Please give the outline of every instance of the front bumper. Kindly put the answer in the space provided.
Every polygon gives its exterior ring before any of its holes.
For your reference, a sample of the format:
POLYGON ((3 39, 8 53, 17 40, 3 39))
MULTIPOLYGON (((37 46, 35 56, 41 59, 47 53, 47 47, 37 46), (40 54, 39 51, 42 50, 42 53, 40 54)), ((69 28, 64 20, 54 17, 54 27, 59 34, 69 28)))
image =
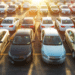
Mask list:
POLYGON ((66 58, 64 57, 65 58, 60 58, 60 60, 53 60, 47 59, 42 56, 42 58, 45 63, 52 64, 60 64, 64 63, 66 58))
POLYGON ((9 56, 9 60, 12 64, 17 63, 29 62, 30 61, 32 56, 30 55, 29 57, 25 57, 21 59, 22 58, 14 59, 13 58, 9 56))

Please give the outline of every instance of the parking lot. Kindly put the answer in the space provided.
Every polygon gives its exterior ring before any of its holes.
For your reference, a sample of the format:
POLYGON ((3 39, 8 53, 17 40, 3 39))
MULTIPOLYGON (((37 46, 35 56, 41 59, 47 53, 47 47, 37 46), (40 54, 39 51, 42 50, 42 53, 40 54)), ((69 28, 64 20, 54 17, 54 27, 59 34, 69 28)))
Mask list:
MULTIPOLYGON (((66 42, 63 42, 66 52, 66 59, 65 63, 61 64, 62 65, 47 64, 46 63, 42 61, 41 54, 41 45, 40 38, 41 38, 40 34, 40 30, 39 28, 40 22, 39 18, 44 17, 44 16, 45 15, 40 15, 38 11, 37 15, 31 15, 27 12, 29 12, 29 10, 22 10, 22 8, 19 12, 18 10, 16 14, 0 14, 0 17, 8 16, 8 17, 10 16, 15 17, 19 17, 17 18, 23 19, 25 17, 35 17, 39 20, 35 20, 35 28, 34 39, 35 41, 32 46, 33 46, 33 58, 32 62, 28 63, 21 64, 17 63, 16 65, 12 65, 9 61, 8 57, 8 53, 11 43, 9 42, 6 46, 3 51, 4 52, 0 54, 0 75, 75 75, 75 61, 72 57, 71 51, 70 50, 66 42)), ((45 16, 52 17, 53 20, 55 21, 57 17, 66 16, 71 18, 75 16, 75 14, 67 15, 63 15, 59 13, 58 15, 56 14, 51 14, 49 10, 48 15, 45 16)), ((14 33, 10 33, 11 37, 10 36, 10 40, 13 39, 16 32, 14 33)), ((64 37, 64 32, 59 32, 60 35, 62 39, 63 40, 65 36, 64 37)), ((20 25, 19 28, 17 29, 20 29, 20 25)))

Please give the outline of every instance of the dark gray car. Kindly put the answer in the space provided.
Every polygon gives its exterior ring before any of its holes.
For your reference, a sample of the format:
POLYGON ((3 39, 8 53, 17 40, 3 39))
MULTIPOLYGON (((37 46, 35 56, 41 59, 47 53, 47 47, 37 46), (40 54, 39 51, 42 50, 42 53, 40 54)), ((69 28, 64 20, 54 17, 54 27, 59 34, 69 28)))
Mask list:
POLYGON ((32 44, 33 41, 32 40, 33 33, 31 33, 32 31, 32 29, 19 29, 14 38, 11 46, 9 52, 9 58, 10 62, 14 64, 14 63, 19 62, 25 62, 23 61, 28 62, 31 60, 32 60, 33 55, 32 44))

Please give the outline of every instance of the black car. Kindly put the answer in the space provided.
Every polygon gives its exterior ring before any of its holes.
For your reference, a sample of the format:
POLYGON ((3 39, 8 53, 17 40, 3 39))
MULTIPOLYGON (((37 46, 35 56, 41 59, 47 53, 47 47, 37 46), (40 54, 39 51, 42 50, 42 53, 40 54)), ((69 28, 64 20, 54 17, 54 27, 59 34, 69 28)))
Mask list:
POLYGON ((19 29, 16 34, 12 42, 12 44, 8 53, 10 62, 13 64, 17 63, 18 62, 28 62, 32 60, 33 56, 32 42, 34 42, 33 39, 33 30, 31 29, 19 29))

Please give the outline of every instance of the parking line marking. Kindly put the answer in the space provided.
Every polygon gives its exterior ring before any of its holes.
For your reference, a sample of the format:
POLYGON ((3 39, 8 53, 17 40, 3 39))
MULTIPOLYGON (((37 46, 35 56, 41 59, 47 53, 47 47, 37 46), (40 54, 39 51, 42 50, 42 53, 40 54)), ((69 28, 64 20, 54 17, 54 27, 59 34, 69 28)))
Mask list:
MULTIPOLYGON (((41 55, 41 53, 33 53, 33 55, 41 55)), ((8 55, 8 53, 1 53, 0 55, 8 55)), ((66 55, 73 55, 70 53, 66 53, 66 55)))

